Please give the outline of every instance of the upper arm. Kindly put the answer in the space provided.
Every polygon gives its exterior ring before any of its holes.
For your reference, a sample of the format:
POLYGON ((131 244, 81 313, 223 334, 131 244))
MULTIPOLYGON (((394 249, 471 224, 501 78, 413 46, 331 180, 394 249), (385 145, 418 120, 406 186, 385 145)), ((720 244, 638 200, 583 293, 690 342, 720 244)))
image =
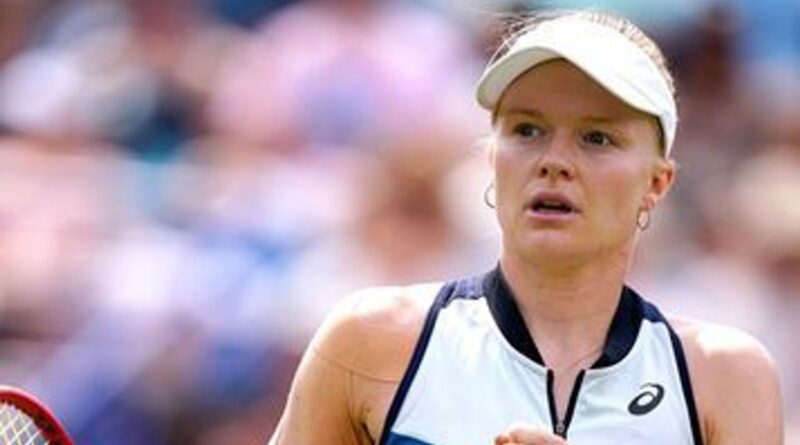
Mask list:
POLYGON ((387 288, 363 291, 343 300, 318 330, 306 351, 296 373, 283 415, 269 445, 325 443, 335 445, 370 444, 378 434, 393 391, 388 391, 401 379, 419 333, 427 304, 429 290, 418 287, 402 293, 399 288, 387 288))
POLYGON ((781 400, 777 375, 773 362, 765 348, 757 341, 748 335, 735 329, 703 324, 697 324, 682 338, 686 340, 695 392, 700 412, 707 445, 724 445, 753 444, 776 445, 783 443, 782 416, 781 400))
POLYGON ((268 445, 325 443, 338 444, 358 444, 358 423, 352 408, 352 371, 334 357, 331 351, 346 349, 353 346, 353 331, 356 327, 348 309, 350 301, 342 302, 318 330, 307 349, 296 371, 281 420, 268 445))
POLYGON ((351 402, 352 383, 350 371, 334 363, 328 361, 313 349, 309 347, 296 373, 283 415, 269 445, 322 443, 339 444, 360 444, 358 420, 353 416, 351 402))

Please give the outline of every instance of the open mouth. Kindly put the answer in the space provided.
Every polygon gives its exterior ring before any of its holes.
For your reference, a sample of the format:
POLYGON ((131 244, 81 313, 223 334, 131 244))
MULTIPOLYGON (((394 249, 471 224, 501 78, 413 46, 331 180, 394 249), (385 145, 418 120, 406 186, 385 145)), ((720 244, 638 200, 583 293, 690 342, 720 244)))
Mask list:
POLYGON ((546 213, 565 214, 572 213, 574 209, 569 204, 555 201, 544 201, 540 202, 534 203, 531 207, 533 211, 542 213, 546 213))
POLYGON ((538 214, 565 215, 579 213, 579 209, 568 199, 562 196, 540 196, 533 199, 530 205, 530 210, 538 214))

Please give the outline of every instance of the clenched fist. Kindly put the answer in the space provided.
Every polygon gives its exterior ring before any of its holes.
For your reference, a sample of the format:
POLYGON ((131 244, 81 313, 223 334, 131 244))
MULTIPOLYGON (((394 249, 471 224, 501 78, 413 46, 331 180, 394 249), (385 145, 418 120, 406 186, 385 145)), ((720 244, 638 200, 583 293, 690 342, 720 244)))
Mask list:
POLYGON ((496 437, 494 443, 496 445, 569 445, 566 441, 560 437, 542 429, 528 424, 520 423, 513 423, 507 430, 496 437))

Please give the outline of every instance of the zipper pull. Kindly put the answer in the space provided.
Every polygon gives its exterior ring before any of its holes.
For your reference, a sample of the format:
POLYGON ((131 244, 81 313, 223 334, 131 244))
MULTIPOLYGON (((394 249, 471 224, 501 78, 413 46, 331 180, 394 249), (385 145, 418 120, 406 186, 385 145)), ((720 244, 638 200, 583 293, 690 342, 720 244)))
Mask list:
POLYGON ((565 438, 565 430, 566 430, 564 422, 560 419, 556 424, 555 429, 555 433, 563 438, 565 438))

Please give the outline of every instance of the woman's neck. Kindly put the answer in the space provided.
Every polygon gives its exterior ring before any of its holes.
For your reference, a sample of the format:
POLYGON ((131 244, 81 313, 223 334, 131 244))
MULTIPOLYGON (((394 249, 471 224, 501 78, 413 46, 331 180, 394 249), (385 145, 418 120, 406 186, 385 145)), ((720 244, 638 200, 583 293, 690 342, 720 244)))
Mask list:
POLYGON ((504 251, 500 261, 501 268, 528 329, 548 367, 558 369, 579 360, 582 367, 589 364, 600 355, 612 319, 618 304, 630 256, 626 253, 616 253, 590 261, 567 264, 551 262, 535 263, 504 251))

